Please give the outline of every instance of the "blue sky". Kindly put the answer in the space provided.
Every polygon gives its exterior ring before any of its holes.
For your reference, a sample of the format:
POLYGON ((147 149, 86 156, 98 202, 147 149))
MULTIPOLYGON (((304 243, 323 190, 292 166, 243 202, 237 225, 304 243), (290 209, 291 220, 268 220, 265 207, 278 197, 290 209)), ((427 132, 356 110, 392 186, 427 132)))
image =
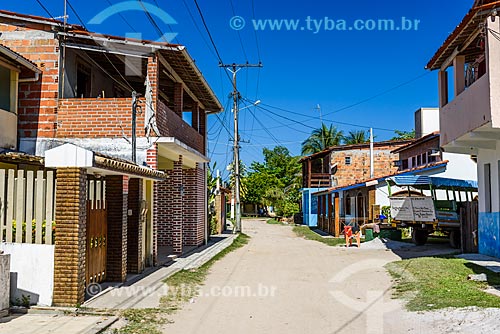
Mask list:
MULTIPOLYGON (((437 105, 437 73, 427 73, 423 67, 472 6, 473 0, 368 1, 358 0, 355 6, 346 1, 324 1, 314 0, 293 2, 281 0, 268 1, 260 0, 198 0, 222 60, 227 63, 263 62, 264 68, 241 70, 238 76, 238 83, 241 94, 250 101, 261 100, 265 109, 251 107, 241 111, 242 160, 247 164, 262 159, 262 147, 275 147, 279 143, 288 147, 293 154, 300 155, 300 144, 314 128, 320 126, 320 113, 315 108, 319 103, 325 124, 332 121, 390 130, 394 129, 409 130, 413 129, 413 112, 420 107, 432 107, 437 105), (302 20, 300 24, 304 28, 308 16, 318 22, 326 17, 335 21, 344 20, 351 26, 355 20, 393 19, 398 26, 402 17, 420 21, 418 31, 328 31, 321 29, 316 33, 307 29, 294 31, 257 31, 253 29, 252 19, 273 19, 302 20), (230 19, 236 15, 246 20, 246 26, 238 32, 230 27, 230 19), (412 82, 373 99, 369 99, 408 81, 412 82), (359 105, 337 112, 333 112, 355 104, 359 105), (290 113, 274 107, 296 112, 290 113)), ((209 137, 210 155, 222 170, 232 160, 231 145, 227 130, 232 131, 232 116, 228 99, 231 87, 224 70, 218 67, 218 62, 193 0, 142 0, 154 5, 158 5, 178 22, 169 28, 155 17, 162 31, 179 33, 175 41, 185 45, 224 106, 228 109, 217 117, 209 116, 209 137)), ((87 22, 98 13, 120 0, 70 0, 81 18, 87 22)), ((158 35, 143 13, 130 11, 121 14, 145 39, 158 39, 158 35)), ((130 33, 131 29, 120 16, 115 15, 100 25, 87 25, 90 30, 119 35, 130 33)), ((2 4, 3 9, 45 16, 43 9, 33 0, 6 2, 2 4)), ((63 0, 41 0, 54 16, 63 15, 63 0)), ((394 134, 390 131, 375 129, 376 140, 389 139, 394 134)), ((335 124, 344 131, 359 130, 364 128, 335 124)), ((77 17, 70 11, 70 22, 78 23, 77 17)))

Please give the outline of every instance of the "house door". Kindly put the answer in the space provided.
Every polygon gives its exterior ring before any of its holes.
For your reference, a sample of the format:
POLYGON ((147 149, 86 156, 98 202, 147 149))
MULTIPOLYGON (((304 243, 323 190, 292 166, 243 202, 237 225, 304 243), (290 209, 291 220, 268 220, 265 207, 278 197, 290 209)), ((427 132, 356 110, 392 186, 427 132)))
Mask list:
POLYGON ((106 275, 107 243, 107 211, 105 193, 105 181, 101 180, 88 180, 87 216, 87 224, 86 271, 86 284, 103 282, 106 275))
POLYGON ((357 209, 356 216, 357 214, 356 221, 359 224, 364 223, 365 215, 365 203, 363 195, 360 192, 357 196, 356 207, 357 205, 357 209))

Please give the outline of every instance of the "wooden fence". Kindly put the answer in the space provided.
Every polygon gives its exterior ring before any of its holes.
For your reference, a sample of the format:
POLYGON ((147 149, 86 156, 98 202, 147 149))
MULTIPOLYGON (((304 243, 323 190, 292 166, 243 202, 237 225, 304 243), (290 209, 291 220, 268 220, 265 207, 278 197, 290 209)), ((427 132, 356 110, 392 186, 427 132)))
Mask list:
POLYGON ((55 179, 53 171, 30 171, 20 170, 16 171, 12 169, 0 169, 0 240, 6 242, 46 244, 53 244, 53 239, 55 232, 54 212, 55 206, 55 179))

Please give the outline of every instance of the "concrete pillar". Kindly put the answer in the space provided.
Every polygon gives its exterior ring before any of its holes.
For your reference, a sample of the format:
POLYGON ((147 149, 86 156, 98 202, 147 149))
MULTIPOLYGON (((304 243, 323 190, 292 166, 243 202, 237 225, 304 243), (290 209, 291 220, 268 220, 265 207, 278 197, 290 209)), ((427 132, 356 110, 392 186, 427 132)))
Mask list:
POLYGON ((54 270, 54 283, 53 304, 59 306, 75 306, 84 302, 85 290, 86 246, 86 201, 87 175, 85 169, 77 168, 58 168, 56 173, 57 177, 55 219, 57 223, 57 231, 55 241, 54 270))
POLYGON ((174 105, 173 110, 178 116, 182 118, 182 114, 184 110, 183 100, 184 90, 184 85, 181 83, 175 83, 174 86, 174 105))
POLYGON ((461 94, 465 89, 465 56, 458 56, 453 60, 454 72, 454 89, 455 97, 461 94))
POLYGON ((127 223, 127 270, 131 273, 140 273, 144 269, 142 249, 143 237, 143 224, 145 223, 141 214, 141 206, 143 199, 143 180, 138 178, 133 178, 129 180, 128 209, 129 213, 127 223))
POLYGON ((448 104, 448 73, 445 71, 439 71, 438 74, 438 82, 439 102, 439 108, 443 107, 448 104))
POLYGON ((128 177, 119 175, 115 176, 106 176, 107 219, 108 227, 107 262, 107 273, 106 280, 109 281, 121 282, 125 281, 127 269, 127 218, 128 190, 128 177))
POLYGON ((182 160, 184 159, 180 155, 178 161, 174 161, 174 165, 172 175, 172 204, 172 240, 173 252, 177 254, 181 254, 183 249, 183 206, 183 199, 184 187, 183 183, 182 160))
POLYGON ((10 254, 0 254, 0 318, 7 316, 9 312, 10 302, 10 254))

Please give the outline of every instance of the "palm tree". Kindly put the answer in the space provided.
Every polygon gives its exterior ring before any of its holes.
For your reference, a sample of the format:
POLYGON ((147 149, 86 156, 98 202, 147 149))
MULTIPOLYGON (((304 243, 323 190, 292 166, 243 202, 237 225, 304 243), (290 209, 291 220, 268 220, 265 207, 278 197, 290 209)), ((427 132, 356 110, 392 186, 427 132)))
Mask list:
POLYGON ((304 155, 313 154, 324 150, 332 146, 340 145, 343 139, 343 132, 337 129, 335 126, 331 125, 328 128, 323 122, 321 128, 314 130, 310 136, 302 144, 302 154, 304 155))
POLYGON ((359 131, 350 131, 348 135, 344 137, 344 142, 346 145, 361 144, 367 143, 371 140, 369 140, 368 132, 366 131, 361 130, 359 131))

